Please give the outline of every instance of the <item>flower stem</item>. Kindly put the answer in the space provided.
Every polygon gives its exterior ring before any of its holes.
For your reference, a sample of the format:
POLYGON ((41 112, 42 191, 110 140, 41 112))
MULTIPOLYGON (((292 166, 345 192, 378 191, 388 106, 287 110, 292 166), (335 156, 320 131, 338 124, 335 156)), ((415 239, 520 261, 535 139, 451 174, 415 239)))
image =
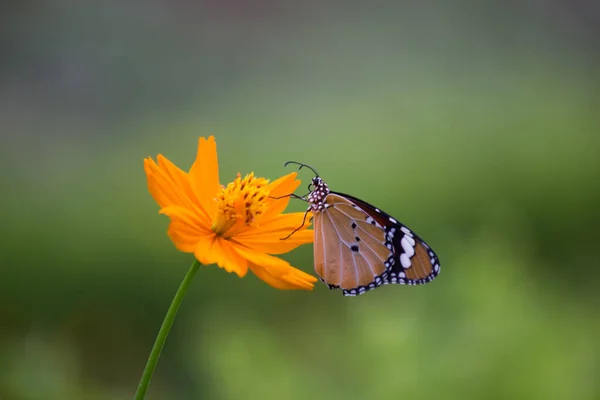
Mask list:
POLYGON ((192 279, 199 268, 200 264, 198 261, 194 260, 178 289, 165 317, 154 344, 142 375, 134 400, 140 400, 144 399, 148 387, 166 339, 182 301, 192 279))

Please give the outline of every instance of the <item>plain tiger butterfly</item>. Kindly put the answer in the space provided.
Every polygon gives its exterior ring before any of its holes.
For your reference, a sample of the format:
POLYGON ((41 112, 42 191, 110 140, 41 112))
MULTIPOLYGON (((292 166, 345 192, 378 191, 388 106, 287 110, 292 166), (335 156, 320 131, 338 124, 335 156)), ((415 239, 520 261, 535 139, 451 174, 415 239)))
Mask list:
POLYGON ((412 231, 393 217, 365 201, 346 194, 331 191, 315 169, 308 165, 289 160, 285 165, 298 164, 300 169, 307 167, 316 174, 309 186, 309 193, 304 196, 290 195, 310 203, 305 216, 312 210, 314 238, 314 268, 321 281, 331 289, 341 289, 344 296, 356 296, 383 285, 390 284, 418 285, 430 282, 440 273, 440 265, 438 257, 428 244, 412 231))

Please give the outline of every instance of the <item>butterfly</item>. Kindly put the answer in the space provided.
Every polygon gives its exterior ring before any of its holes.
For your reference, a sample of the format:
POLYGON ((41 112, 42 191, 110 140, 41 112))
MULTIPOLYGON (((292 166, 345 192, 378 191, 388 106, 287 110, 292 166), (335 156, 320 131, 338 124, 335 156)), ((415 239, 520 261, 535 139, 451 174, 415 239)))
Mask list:
MULTIPOLYGON (((308 188, 310 192, 304 196, 290 195, 309 203, 302 226, 304 226, 308 212, 312 212, 314 239, 314 268, 321 281, 332 290, 341 288, 343 296, 356 296, 386 284, 420 285, 430 282, 440 273, 440 263, 438 257, 428 244, 407 227, 385 212, 366 202, 350 195, 332 191, 319 175, 316 170, 309 165, 289 160, 285 165, 294 164, 299 165, 299 170, 306 166, 316 174, 308 188)), ((282 240, 292 235, 295 231, 282 240)))

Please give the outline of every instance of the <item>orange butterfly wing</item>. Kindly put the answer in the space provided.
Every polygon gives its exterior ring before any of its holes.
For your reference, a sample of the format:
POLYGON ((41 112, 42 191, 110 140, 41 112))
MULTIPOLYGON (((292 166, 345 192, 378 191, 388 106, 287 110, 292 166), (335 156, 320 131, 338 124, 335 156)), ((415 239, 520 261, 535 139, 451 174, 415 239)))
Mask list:
POLYGON ((416 234, 388 214, 358 198, 344 194, 330 191, 326 183, 317 174, 311 183, 312 189, 305 200, 311 204, 310 209, 313 213, 315 270, 321 279, 331 289, 342 289, 344 296, 355 296, 385 284, 397 284, 418 285, 430 282, 439 274, 440 266, 438 257, 428 245, 416 234))
POLYGON ((333 194, 328 194, 325 200, 325 209, 314 213, 313 220, 315 236, 314 241, 314 248, 315 270, 322 280, 333 288, 340 288, 348 291, 360 287, 377 286, 384 283, 382 276, 386 271, 386 265, 393 256, 393 251, 386 244, 386 234, 384 228, 372 224, 367 221, 368 214, 343 197, 333 194))
POLYGON ((440 268, 439 259, 433 250, 416 234, 404 225, 383 211, 357 198, 343 194, 338 194, 353 202, 368 214, 371 219, 375 221, 379 225, 385 226, 393 236, 392 240, 395 257, 395 261, 390 269, 389 283, 396 283, 412 285, 427 283, 431 281, 439 274, 440 268))

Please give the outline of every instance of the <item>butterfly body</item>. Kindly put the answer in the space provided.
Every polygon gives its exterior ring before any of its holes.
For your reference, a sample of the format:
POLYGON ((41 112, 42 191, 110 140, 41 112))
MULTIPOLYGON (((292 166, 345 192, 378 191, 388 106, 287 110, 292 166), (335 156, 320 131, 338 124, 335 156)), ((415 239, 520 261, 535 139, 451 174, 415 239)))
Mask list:
POLYGON ((383 285, 392 284, 419 285, 430 282, 439 274, 440 268, 439 259, 433 250, 418 236, 404 225, 383 211, 353 196, 331 191, 320 177, 316 176, 311 183, 312 189, 306 198, 313 215, 315 271, 323 282, 331 289, 341 289, 344 296, 356 296, 383 285))

